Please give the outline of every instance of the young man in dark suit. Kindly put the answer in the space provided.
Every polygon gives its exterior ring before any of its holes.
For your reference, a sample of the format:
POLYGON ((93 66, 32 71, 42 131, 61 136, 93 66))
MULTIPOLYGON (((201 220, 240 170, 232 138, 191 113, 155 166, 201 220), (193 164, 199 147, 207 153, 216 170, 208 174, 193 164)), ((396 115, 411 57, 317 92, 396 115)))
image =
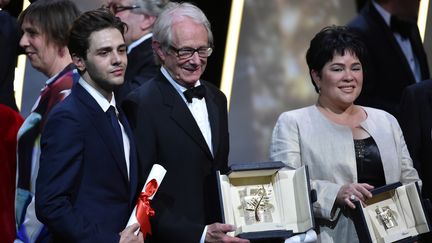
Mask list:
POLYGON ((212 51, 213 37, 208 20, 200 9, 189 3, 172 3, 158 16, 153 29, 153 48, 162 66, 157 76, 129 95, 123 103, 134 131, 140 163, 140 171, 144 174, 139 178, 145 178, 153 163, 159 163, 167 169, 163 182, 152 202, 156 213, 152 226, 153 234, 151 239, 160 242, 237 242, 248 242, 248 241, 229 236, 225 233, 236 229, 231 225, 216 223, 221 221, 219 201, 216 180, 216 169, 226 172, 229 147, 229 140, 227 116, 227 103, 225 95, 211 84, 200 79, 212 51))
POLYGON ((427 60, 416 22, 419 5, 419 1, 415 0, 371 0, 366 4, 357 17, 347 25, 357 31, 367 47, 368 55, 368 61, 365 65, 365 76, 362 92, 356 102, 362 105, 383 109, 387 111, 398 118, 399 112, 399 104, 403 89, 409 85, 416 83, 429 78, 429 73, 427 60))
POLYGON ((125 117, 115 102, 113 89, 123 83, 125 70, 127 65, 126 46, 123 36, 125 25, 107 10, 93 10, 79 16, 71 28, 68 46, 74 63, 81 74, 81 78, 67 98, 53 109, 46 124, 41 140, 41 151, 40 167, 36 185, 36 212, 38 219, 46 225, 52 234, 54 242, 143 242, 142 234, 135 235, 134 231, 139 228, 138 223, 125 228, 135 203, 138 192, 136 152, 131 130, 125 117))

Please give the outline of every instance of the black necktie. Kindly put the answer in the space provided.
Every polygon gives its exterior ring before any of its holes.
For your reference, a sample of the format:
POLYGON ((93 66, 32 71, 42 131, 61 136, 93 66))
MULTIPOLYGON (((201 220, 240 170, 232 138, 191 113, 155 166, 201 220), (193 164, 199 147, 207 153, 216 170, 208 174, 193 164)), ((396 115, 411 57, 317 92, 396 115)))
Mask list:
POLYGON ((397 17, 392 15, 391 18, 390 23, 390 27, 392 31, 400 34, 402 38, 407 39, 409 38, 411 32, 412 24, 407 21, 401 20, 401 19, 397 17))
POLYGON ((196 98, 201 99, 205 96, 205 87, 202 85, 201 85, 188 89, 185 91, 183 93, 186 99, 189 103, 192 103, 192 98, 196 98))
POLYGON ((122 150, 123 150, 123 141, 121 128, 117 116, 114 106, 110 106, 106 113, 110 121, 116 135, 119 142, 120 142, 122 150))

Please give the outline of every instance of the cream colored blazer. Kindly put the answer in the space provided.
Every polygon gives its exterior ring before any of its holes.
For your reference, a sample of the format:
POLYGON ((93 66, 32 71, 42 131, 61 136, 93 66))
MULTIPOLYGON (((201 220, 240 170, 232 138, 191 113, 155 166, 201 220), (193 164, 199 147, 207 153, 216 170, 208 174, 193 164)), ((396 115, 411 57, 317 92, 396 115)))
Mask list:
MULTIPOLYGON (((304 165, 308 165, 312 189, 316 189, 318 198, 313 205, 314 213, 316 218, 317 230, 319 242, 358 242, 357 235, 353 224, 349 216, 349 209, 338 208, 335 204, 336 196, 342 185, 357 182, 356 162, 353 137, 350 128, 335 123, 326 118, 315 105, 282 113, 279 118, 274 128, 271 142, 270 153, 271 160, 284 162, 290 168, 294 169, 304 165)), ((374 139, 380 152, 387 184, 398 182, 407 183, 419 180, 418 173, 413 167, 412 162, 399 125, 394 117, 385 111, 367 107, 361 107, 367 112, 367 119, 360 124, 374 139)))

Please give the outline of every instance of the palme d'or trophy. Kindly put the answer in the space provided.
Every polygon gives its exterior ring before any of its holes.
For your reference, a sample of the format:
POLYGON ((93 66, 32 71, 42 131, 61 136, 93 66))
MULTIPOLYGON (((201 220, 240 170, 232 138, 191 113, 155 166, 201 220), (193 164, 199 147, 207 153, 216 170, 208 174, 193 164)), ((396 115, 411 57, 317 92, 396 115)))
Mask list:
POLYGON ((258 223, 269 222, 273 222, 272 211, 274 206, 270 202, 270 198, 272 195, 272 190, 271 185, 262 185, 250 188, 246 188, 239 192, 242 202, 241 208, 243 209, 244 216, 246 225, 249 225, 258 223))
POLYGON ((381 222, 386 230, 390 229, 397 226, 398 224, 396 220, 395 216, 393 212, 390 208, 389 206, 379 207, 378 205, 375 210, 376 213, 378 218, 381 222))

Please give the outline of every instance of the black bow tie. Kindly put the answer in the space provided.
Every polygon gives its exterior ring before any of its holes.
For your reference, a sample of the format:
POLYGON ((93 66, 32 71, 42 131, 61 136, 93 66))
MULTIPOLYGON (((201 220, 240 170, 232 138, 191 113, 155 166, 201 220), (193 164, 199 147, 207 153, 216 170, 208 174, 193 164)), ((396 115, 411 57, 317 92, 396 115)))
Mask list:
POLYGON ((192 103, 192 98, 196 98, 201 99, 205 96, 205 87, 202 85, 201 85, 188 89, 185 91, 183 93, 186 99, 189 103, 192 103))
POLYGON ((390 23, 390 27, 392 31, 400 34, 402 38, 406 39, 409 38, 411 31, 412 25, 410 22, 402 20, 401 19, 397 17, 392 15, 391 18, 390 23))

